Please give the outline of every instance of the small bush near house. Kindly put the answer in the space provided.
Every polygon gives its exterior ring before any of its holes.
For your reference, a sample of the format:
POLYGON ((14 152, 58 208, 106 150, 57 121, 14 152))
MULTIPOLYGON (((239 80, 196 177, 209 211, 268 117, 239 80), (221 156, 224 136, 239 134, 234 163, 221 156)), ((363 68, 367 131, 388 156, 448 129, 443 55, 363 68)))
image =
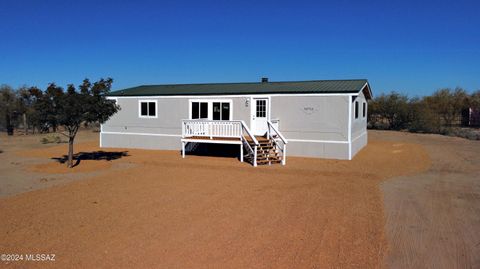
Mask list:
POLYGON ((56 134, 49 134, 47 135, 41 139, 41 141, 43 144, 56 143, 65 143, 66 141, 61 139, 63 138, 60 135, 56 134))

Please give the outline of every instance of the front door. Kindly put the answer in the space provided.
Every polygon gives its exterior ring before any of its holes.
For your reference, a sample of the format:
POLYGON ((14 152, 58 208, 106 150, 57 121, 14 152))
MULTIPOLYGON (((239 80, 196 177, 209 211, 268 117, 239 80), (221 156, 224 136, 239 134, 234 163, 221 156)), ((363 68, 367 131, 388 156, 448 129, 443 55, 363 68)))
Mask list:
POLYGON ((253 99, 252 112, 252 131, 254 135, 264 135, 267 131, 267 121, 269 117, 268 112, 269 114, 269 99, 267 98, 255 98, 253 99))

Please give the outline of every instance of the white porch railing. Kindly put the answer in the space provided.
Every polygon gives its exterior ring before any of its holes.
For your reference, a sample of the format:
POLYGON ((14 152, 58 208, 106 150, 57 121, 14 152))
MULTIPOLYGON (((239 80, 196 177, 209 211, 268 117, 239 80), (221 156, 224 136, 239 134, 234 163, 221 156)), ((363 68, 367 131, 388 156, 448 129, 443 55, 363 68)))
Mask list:
MULTIPOLYGON (((211 139, 218 138, 239 138, 242 143, 241 152, 241 160, 243 163, 243 146, 253 155, 253 165, 257 167, 257 147, 260 143, 258 141, 248 128, 244 121, 236 120, 227 121, 207 120, 182 120, 182 138, 186 139, 194 137, 207 137, 211 139), (246 137, 250 138, 254 145, 253 149, 246 137)), ((185 143, 182 143, 182 156, 185 157, 185 143)))
POLYGON ((286 155, 287 149, 287 144, 288 142, 284 136, 279 132, 277 128, 278 124, 278 120, 274 123, 271 122, 273 121, 267 121, 268 128, 267 129, 267 137, 275 143, 282 157, 282 165, 286 165, 286 159, 287 153, 286 155))
POLYGON ((202 120, 182 120, 182 137, 190 137, 199 136, 208 137, 211 139, 218 137, 225 138, 241 138, 242 134, 242 121, 224 121, 202 120))

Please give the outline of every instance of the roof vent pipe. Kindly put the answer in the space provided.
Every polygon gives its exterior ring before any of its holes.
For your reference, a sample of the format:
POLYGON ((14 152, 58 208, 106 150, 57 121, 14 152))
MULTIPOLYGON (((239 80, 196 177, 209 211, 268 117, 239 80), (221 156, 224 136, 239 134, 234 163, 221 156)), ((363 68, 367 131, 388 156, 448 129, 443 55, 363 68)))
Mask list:
POLYGON ((262 77, 261 80, 262 83, 268 83, 268 77, 262 77))

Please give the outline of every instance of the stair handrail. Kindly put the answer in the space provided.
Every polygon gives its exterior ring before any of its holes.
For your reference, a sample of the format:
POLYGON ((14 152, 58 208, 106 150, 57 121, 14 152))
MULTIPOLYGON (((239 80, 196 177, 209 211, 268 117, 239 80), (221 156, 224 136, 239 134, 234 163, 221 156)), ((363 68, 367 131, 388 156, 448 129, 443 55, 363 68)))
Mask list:
POLYGON ((242 134, 241 138, 242 142, 245 145, 247 145, 247 149, 249 149, 252 154, 253 152, 253 166, 256 167, 257 165, 257 146, 259 146, 259 142, 258 141, 249 129, 248 127, 243 120, 241 120, 241 124, 243 129, 245 130, 248 135, 252 140, 254 144, 254 146, 253 150, 251 146, 242 134))
MULTIPOLYGON (((277 135, 280 138, 284 144, 288 144, 288 142, 284 136, 280 133, 270 120, 267 121, 269 129, 271 128, 277 135)), ((269 137, 271 134, 270 129, 269 131, 269 137)))
POLYGON ((286 139, 278 130, 273 124, 270 120, 267 120, 267 136, 279 147, 282 152, 282 165, 285 165, 286 163, 286 153, 288 141, 286 139), (283 145, 280 145, 275 139, 275 137, 273 137, 271 129, 279 138, 280 138, 283 143, 283 145))
POLYGON ((241 120, 242 126, 245 130, 249 136, 253 141, 255 145, 259 145, 259 142, 258 141, 249 129, 248 127, 243 120, 241 120))

